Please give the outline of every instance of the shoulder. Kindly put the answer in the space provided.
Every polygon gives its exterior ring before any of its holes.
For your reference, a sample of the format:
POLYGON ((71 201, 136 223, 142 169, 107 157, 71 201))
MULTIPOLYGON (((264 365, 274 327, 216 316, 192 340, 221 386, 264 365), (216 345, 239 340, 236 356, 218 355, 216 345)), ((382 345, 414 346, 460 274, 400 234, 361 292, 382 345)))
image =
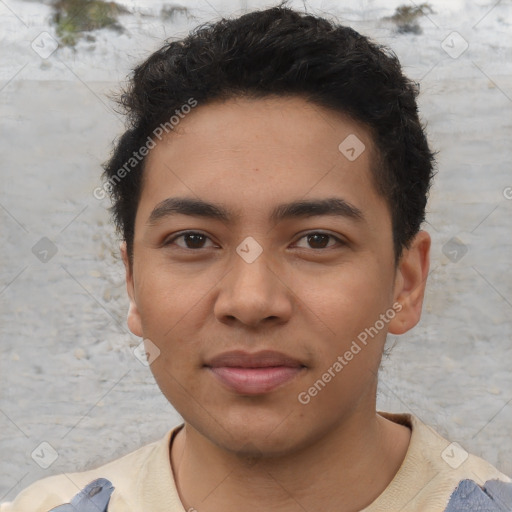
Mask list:
POLYGON ((496 504, 504 499, 509 507, 503 510, 512 510, 512 480, 482 458, 469 453, 457 443, 451 442, 413 415, 409 414, 378 413, 392 421, 409 426, 412 431, 409 449, 399 471, 384 493, 367 511, 393 510, 399 500, 399 509, 408 512, 423 510, 442 512, 449 512, 461 510, 477 510, 502 511, 496 504), (483 503, 488 508, 477 508, 483 503))
POLYGON ((411 416, 411 421, 417 433, 417 447, 418 451, 437 471, 440 477, 459 482, 466 479, 472 479, 482 484, 488 480, 500 480, 504 482, 512 482, 510 478, 502 473, 487 461, 466 451, 460 444, 447 440, 431 427, 423 423, 415 416, 411 416))
POLYGON ((442 479, 458 482, 470 478, 483 482, 493 479, 501 480, 505 482, 512 482, 510 478, 502 473, 488 462, 481 458, 468 452, 459 444, 448 440, 442 436, 433 428, 424 423, 414 415, 406 414, 381 413, 384 417, 409 426, 412 431, 411 441, 406 457, 406 461, 411 464, 410 470, 415 467, 424 469, 429 468, 431 473, 442 479))
POLYGON ((65 473, 44 478, 33 483, 18 494, 14 501, 0 504, 0 512, 48 512, 53 508, 71 501, 85 486, 98 479, 105 479, 113 483, 114 491, 110 500, 109 508, 114 508, 128 512, 132 510, 128 504, 132 499, 136 499, 141 472, 144 472, 148 462, 163 453, 163 447, 173 431, 169 431, 164 438, 149 444, 97 468, 82 472, 65 473))

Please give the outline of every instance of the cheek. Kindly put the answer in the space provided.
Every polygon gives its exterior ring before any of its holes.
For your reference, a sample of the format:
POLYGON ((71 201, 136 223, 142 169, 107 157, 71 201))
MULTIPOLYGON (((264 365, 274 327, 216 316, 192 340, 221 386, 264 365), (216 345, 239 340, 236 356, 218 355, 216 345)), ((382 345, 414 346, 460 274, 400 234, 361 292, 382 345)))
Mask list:
POLYGON ((145 335, 154 336, 158 339, 164 339, 175 330, 180 328, 180 324, 187 322, 187 316, 192 314, 201 302, 207 292, 211 287, 207 278, 195 277, 184 269, 174 266, 165 265, 151 262, 148 257, 145 268, 139 273, 136 283, 136 291, 137 303, 140 314, 145 335))
MULTIPOLYGON (((311 371, 310 386, 314 386, 323 375, 329 382, 319 395, 318 406, 333 407, 335 411, 340 403, 349 403, 363 391, 372 388, 382 355, 383 346, 385 339, 385 329, 373 330, 376 323, 389 306, 390 285, 378 270, 378 266, 369 261, 358 265, 352 265, 330 275, 328 279, 304 282, 303 295, 309 320, 317 325, 308 327, 310 334, 315 333, 315 364, 311 371)), ((322 387, 321 382, 315 386, 322 387)))
POLYGON ((173 378, 183 374, 182 380, 190 373, 191 366, 198 364, 198 358, 201 351, 201 341, 205 337, 201 330, 211 309, 208 303, 208 295, 214 288, 219 279, 205 271, 195 271, 176 265, 170 265, 166 262, 152 261, 150 253, 144 260, 144 268, 140 269, 136 283, 137 303, 144 337, 149 339, 160 349, 160 354, 151 367, 157 381, 170 381, 165 385, 172 386, 173 378))
POLYGON ((330 329, 332 335, 345 340, 350 337, 357 336, 361 330, 373 324, 385 310, 391 297, 392 288, 388 278, 379 273, 376 265, 371 262, 365 263, 361 261, 360 263, 342 266, 322 276, 303 276, 294 282, 296 287, 300 286, 298 293, 301 300, 320 322, 330 329))
POLYGON ((317 393, 314 408, 318 408, 318 414, 324 414, 327 410, 334 414, 342 404, 355 406, 356 399, 362 395, 370 396, 375 383, 384 343, 386 329, 375 329, 375 325, 388 306, 388 285, 377 279, 375 273, 368 271, 370 267, 366 266, 364 272, 354 268, 349 272, 332 275, 327 288, 321 287, 318 283, 305 294, 309 319, 328 328, 321 331, 310 325, 309 332, 315 335, 315 363, 308 380, 308 387, 302 391, 317 393), (326 382, 325 387, 320 381, 326 382))

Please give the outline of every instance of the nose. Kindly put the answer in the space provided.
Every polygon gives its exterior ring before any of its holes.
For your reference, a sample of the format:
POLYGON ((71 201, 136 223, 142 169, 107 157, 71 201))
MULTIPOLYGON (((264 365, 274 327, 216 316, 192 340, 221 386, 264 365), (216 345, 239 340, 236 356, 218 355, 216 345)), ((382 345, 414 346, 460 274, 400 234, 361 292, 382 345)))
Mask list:
POLYGON ((280 272, 276 263, 270 260, 263 251, 255 261, 249 263, 235 253, 231 270, 227 274, 220 284, 220 288, 214 308, 214 313, 217 319, 221 322, 233 325, 239 323, 255 328, 267 324, 279 324, 287 322, 291 316, 293 308, 293 293, 282 272, 280 272))

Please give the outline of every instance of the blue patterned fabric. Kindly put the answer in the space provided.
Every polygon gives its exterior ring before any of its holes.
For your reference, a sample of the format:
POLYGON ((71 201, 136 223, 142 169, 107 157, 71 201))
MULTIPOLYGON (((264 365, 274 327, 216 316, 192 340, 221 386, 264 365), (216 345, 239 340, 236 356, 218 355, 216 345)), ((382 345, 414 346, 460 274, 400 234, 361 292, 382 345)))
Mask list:
POLYGON ((486 482, 483 488, 479 486, 472 480, 467 479, 461 481, 451 497, 445 512, 512 512, 512 483, 503 482, 498 480, 490 480, 486 482))
POLYGON ((112 483, 108 480, 103 478, 99 478, 90 483, 74 496, 70 503, 61 505, 48 512, 107 512, 109 499, 114 489, 112 483))
MULTIPOLYGON (((445 512, 512 512, 512 483, 503 482, 498 480, 488 480, 482 488, 472 480, 466 479, 461 481, 451 496, 450 500, 445 512)), ((108 512, 108 504, 114 488, 109 480, 101 478, 90 483, 73 498, 70 503, 61 505, 48 512, 108 512)))

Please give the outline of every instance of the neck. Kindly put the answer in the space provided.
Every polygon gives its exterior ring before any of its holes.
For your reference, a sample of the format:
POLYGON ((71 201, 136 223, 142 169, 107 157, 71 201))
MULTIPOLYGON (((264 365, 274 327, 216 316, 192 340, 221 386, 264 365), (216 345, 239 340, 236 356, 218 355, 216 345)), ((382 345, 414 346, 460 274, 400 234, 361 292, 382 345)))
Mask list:
POLYGON ((363 417, 358 413, 334 428, 325 436, 305 448, 280 457, 255 459, 251 462, 218 447, 188 424, 176 435, 171 452, 171 461, 179 494, 186 510, 195 509, 205 512, 240 509, 248 512, 264 510, 286 512, 323 509, 344 512, 359 511, 369 505, 383 492, 398 470, 405 456, 410 441, 410 430, 406 427, 393 423, 374 412, 363 417))

